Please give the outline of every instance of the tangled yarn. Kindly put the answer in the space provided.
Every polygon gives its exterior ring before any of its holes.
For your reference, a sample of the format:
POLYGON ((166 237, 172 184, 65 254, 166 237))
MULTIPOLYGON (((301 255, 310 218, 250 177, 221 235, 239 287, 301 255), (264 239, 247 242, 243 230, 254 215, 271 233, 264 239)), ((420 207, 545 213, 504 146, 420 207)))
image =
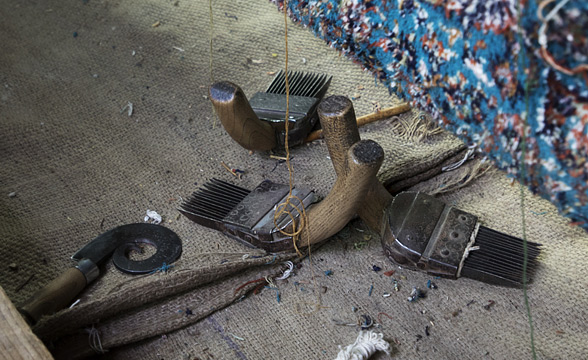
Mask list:
POLYGON ((354 343, 346 347, 341 349, 336 359, 334 360, 363 360, 368 359, 377 351, 383 351, 389 354, 390 349, 390 345, 387 341, 383 339, 383 333, 376 333, 372 331, 360 331, 359 335, 354 343))

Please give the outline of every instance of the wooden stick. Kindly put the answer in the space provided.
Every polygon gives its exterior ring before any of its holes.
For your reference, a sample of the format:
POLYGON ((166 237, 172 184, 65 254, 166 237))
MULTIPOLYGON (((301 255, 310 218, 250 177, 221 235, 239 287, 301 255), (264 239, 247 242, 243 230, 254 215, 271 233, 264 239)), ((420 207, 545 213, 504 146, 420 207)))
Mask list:
MULTIPOLYGON (((388 118, 411 110, 410 104, 404 103, 403 104, 387 108, 377 112, 362 116, 357 119, 357 126, 360 127, 369 123, 388 118)), ((309 134, 305 140, 305 144, 306 143, 319 139, 323 138, 323 132, 321 128, 309 134)))
POLYGON ((223 167, 234 176, 237 177, 239 176, 234 172, 232 171, 230 167, 227 166, 224 162, 225 161, 222 161, 220 162, 223 167))
POLYGON ((4 359, 18 360, 29 359, 54 359, 40 340, 34 335, 29 327, 11 302, 2 288, 0 287, 0 356, 4 359))

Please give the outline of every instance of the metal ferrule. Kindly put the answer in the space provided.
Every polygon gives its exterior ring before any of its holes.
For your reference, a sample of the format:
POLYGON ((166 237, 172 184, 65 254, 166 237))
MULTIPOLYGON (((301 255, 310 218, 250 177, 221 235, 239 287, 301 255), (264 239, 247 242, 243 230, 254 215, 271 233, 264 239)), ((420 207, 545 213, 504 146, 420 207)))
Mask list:
POLYGON ((95 280, 99 275, 99 269, 97 265, 93 262, 86 258, 82 258, 78 263, 76 267, 76 268, 82 272, 86 279, 86 283, 88 284, 95 280))

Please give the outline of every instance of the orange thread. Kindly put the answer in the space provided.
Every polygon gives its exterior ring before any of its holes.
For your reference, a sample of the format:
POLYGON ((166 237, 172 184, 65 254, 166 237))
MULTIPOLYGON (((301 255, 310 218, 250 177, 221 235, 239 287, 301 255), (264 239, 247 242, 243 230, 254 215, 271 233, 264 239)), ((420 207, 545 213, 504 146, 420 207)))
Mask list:
POLYGON ((394 321, 394 320, 391 316, 384 312, 380 312, 377 317, 378 319, 378 323, 382 324, 381 315, 383 315, 389 318, 389 319, 394 321))
MULTIPOLYGON (((260 282, 262 281, 267 282, 267 280, 263 277, 261 278, 249 281, 243 284, 236 289, 235 288, 234 295, 246 286, 250 284, 260 282)), ((263 283, 262 285, 264 285, 263 283)))
MULTIPOLYGON (((209 60, 210 82, 211 86, 214 82, 213 71, 213 35, 214 31, 213 14, 212 0, 209 0, 209 26, 210 24, 209 33, 209 60)), ((216 126, 216 122, 217 118, 216 113, 214 106, 211 101, 212 114, 213 118, 213 128, 217 127, 216 126)))
POLYGON ((284 203, 278 205, 274 214, 274 226, 284 235, 292 237, 293 245, 297 254, 301 257, 303 255, 298 248, 297 243, 299 236, 304 228, 307 228, 308 241, 307 245, 310 246, 310 236, 306 216, 306 212, 302 200, 292 194, 293 188, 293 170, 290 161, 289 136, 289 100, 290 90, 288 74, 288 32, 287 23, 288 19, 287 14, 287 0, 284 0, 283 6, 285 27, 285 82, 286 100, 285 123, 285 142, 286 160, 289 176, 289 192, 284 203), (286 231, 278 227, 277 221, 284 213, 291 219, 291 232, 286 231), (297 225, 296 221, 296 216, 291 212, 294 210, 299 214, 299 221, 297 225), (298 200, 300 208, 292 203, 293 199, 298 200))
MULTIPOLYGON (((298 248, 297 242, 302 231, 306 228, 307 242, 310 269, 315 289, 317 289, 316 280, 313 269, 310 245, 310 228, 309 228, 305 209, 302 200, 297 197, 292 195, 293 187, 293 170, 290 161, 289 136, 289 96, 290 92, 288 74, 288 15, 287 17, 288 4, 287 0, 284 0, 283 5, 285 29, 285 79, 286 101, 285 128, 285 139, 286 163, 289 174, 289 192, 285 202, 278 205, 274 215, 274 224, 282 234, 292 237, 293 245, 298 256, 302 257, 303 255, 298 248), (292 231, 288 232, 283 229, 278 228, 277 221, 282 214, 286 214, 291 220, 292 231), (294 210, 299 214, 299 223, 296 224, 296 216, 291 212, 294 210), (292 203, 293 198, 297 200, 300 208, 292 203)), ((315 313, 322 308, 320 301, 320 295, 317 291, 318 301, 312 305, 316 306, 308 315, 315 313)), ((297 304, 296 312, 299 313, 298 308, 299 304, 297 304)))

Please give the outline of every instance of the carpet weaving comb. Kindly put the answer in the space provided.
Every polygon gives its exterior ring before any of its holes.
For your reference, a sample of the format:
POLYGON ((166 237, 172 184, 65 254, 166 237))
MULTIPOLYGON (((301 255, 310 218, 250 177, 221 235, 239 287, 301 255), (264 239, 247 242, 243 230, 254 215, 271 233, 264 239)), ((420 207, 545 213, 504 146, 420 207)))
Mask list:
MULTIPOLYGON (((289 192, 289 186, 265 180, 254 189, 250 191, 229 183, 214 178, 191 195, 186 201, 181 204, 180 212, 193 221, 201 225, 218 230, 233 238, 248 245, 258 248, 266 248, 273 252, 289 249, 292 245, 289 237, 281 233, 278 229, 286 228, 292 221, 284 212, 276 222, 279 227, 274 227, 274 216, 277 204, 285 202, 289 192)), ((294 206, 300 208, 300 199, 306 209, 315 201, 314 191, 296 186, 291 194, 297 198, 292 199, 294 206)), ((300 217, 300 213, 293 208, 296 220, 300 217)))
MULTIPOLYGON (((286 89, 285 84, 285 71, 280 71, 273 80, 265 92, 258 92, 248 101, 240 87, 228 81, 217 82, 210 87, 209 92, 210 98, 224 128, 234 140, 246 149, 263 151, 283 147, 285 142, 286 89)), ((317 122, 316 107, 328 89, 332 77, 327 75, 310 73, 298 71, 288 71, 289 95, 289 114, 288 124, 289 146, 295 146, 303 143, 308 134, 317 122)))
MULTIPOLYGON (((180 205, 179 211, 194 222, 219 231, 248 245, 265 250, 271 253, 294 250, 294 244, 291 237, 280 232, 280 228, 290 233, 293 220, 284 213, 274 222, 274 215, 280 204, 284 203, 289 192, 289 186, 277 184, 266 179, 252 191, 215 179, 214 179, 195 192, 180 205)), ((307 225, 298 238, 297 248, 305 247, 322 241, 338 232, 355 216, 358 206, 364 199, 368 190, 372 185, 383 160, 383 150, 376 142, 368 140, 358 142, 346 150, 341 165, 345 172, 345 176, 338 176, 333 187, 325 199, 315 204, 313 191, 295 186, 291 194, 301 200, 305 207, 307 225)), ((295 222, 301 218, 300 211, 289 207, 295 222)), ((299 200, 293 199, 293 205, 299 205, 299 200)))
MULTIPOLYGON (((402 266, 416 270, 422 270, 434 276, 441 276, 455 279, 462 276, 497 285, 517 287, 522 285, 523 257, 523 240, 482 226, 475 215, 462 211, 446 204, 432 196, 419 192, 402 192, 395 197, 388 211, 389 219, 389 226, 384 236, 383 247, 386 254, 390 259, 402 266)), ((532 242, 527 242, 528 259, 527 272, 532 275, 536 267, 536 259, 540 252, 540 245, 532 242)))
MULTIPOLYGON (((523 240, 493 230, 481 225, 476 216, 447 205, 431 196, 423 193, 405 192, 393 197, 376 178, 370 188, 363 202, 359 204, 358 214, 370 228, 380 234, 384 252, 390 260, 404 267, 424 271, 433 275, 456 279, 460 277, 466 277, 497 285, 519 287, 523 282, 523 240)), ((345 176, 341 154, 360 139, 352 103, 349 99, 343 96, 330 96, 322 101, 317 108, 325 140, 338 177, 345 176)), ((540 252, 540 244, 528 242, 528 274, 531 276, 537 265, 537 258, 540 252)))

